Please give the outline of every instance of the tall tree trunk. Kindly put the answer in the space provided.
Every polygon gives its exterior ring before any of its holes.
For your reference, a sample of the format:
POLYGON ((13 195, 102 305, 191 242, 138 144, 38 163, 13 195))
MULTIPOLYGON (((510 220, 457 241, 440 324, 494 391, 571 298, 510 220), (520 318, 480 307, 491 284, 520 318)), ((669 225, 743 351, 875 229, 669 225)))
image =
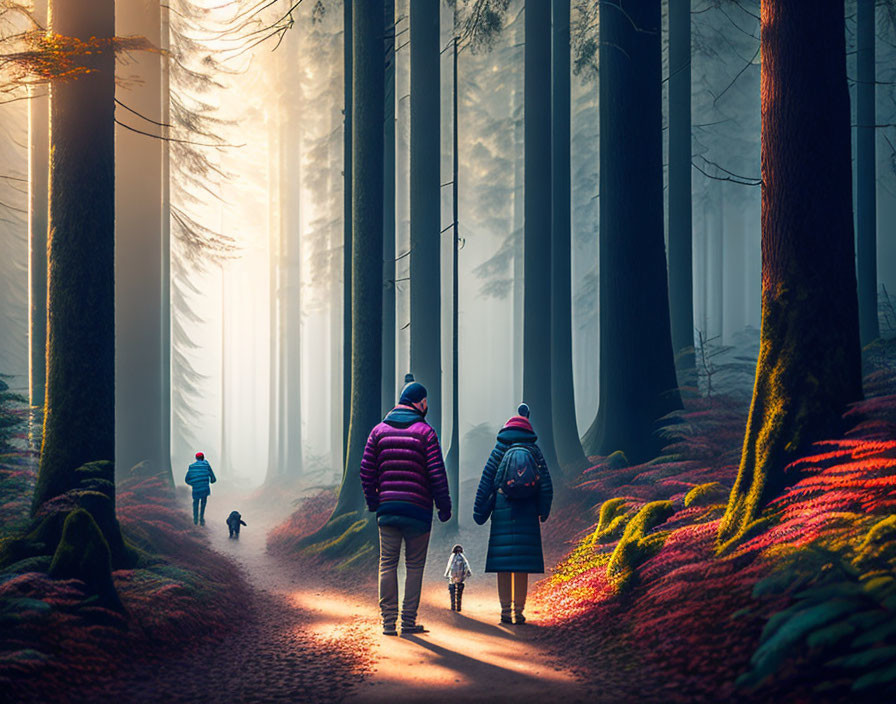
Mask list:
MULTIPOLYGON (((294 478, 302 473, 302 225, 300 217, 300 198, 292 198, 292 191, 300 192, 302 179, 301 136, 295 126, 302 109, 290 110, 289 117, 281 122, 280 196, 283 212, 280 228, 285 248, 281 265, 284 270, 282 327, 283 325, 282 367, 284 376, 282 380, 284 392, 280 422, 282 426, 281 437, 284 475, 294 478)), ((287 91, 286 108, 297 105, 299 100, 292 91, 287 91)), ((291 65, 295 66, 299 56, 291 56, 291 65)))
POLYGON ((396 403, 396 276, 395 249, 396 245, 395 174, 396 137, 395 132, 395 0, 384 0, 385 62, 384 147, 384 207, 383 240, 383 340, 382 398, 381 407, 384 414, 396 403))
POLYGON ((877 264, 876 241, 877 218, 876 207, 876 125, 875 18, 875 0, 857 0, 857 28, 856 141, 856 219, 859 317, 860 339, 863 346, 879 337, 877 290, 877 264))
POLYGON ((281 327, 282 334, 281 355, 282 384, 281 415, 278 420, 282 428, 280 436, 282 465, 285 478, 293 479, 301 474, 303 461, 302 448, 302 286, 301 199, 292 195, 301 193, 302 175, 302 129, 297 127, 301 122, 303 95, 301 85, 296 81, 288 80, 300 60, 299 48, 302 35, 298 33, 292 42, 283 47, 283 85, 287 86, 282 100, 279 131, 279 182, 278 187, 281 216, 280 229, 283 246, 281 265, 283 271, 281 327))
MULTIPOLYGON (((47 373, 43 444, 32 510, 77 485, 76 469, 92 461, 115 461, 115 363, 114 242, 115 237, 114 140, 115 57, 111 49, 101 49, 81 59, 92 71, 76 80, 54 83, 51 90, 51 138, 48 273, 47 373)), ((115 33, 114 0, 50 0, 50 27, 53 32, 87 41, 93 38, 112 38, 115 33)))
MULTIPOLYGON (((512 316, 510 345, 512 396, 514 404, 523 400, 523 371, 524 367, 523 352, 524 288, 524 253, 523 249, 524 215, 524 157, 520 158, 524 141, 524 100, 521 82, 516 77, 519 71, 514 71, 515 77, 511 103, 511 124, 513 131, 513 150, 511 158, 514 170, 513 181, 512 229, 513 247, 512 276, 512 316)), ((516 20, 513 37, 515 47, 525 43, 525 18, 522 23, 516 20)))
POLYGON ((571 239, 571 175, 570 171, 571 105, 570 80, 570 2, 562 0, 551 0, 552 19, 551 170, 551 337, 550 341, 553 427, 558 464, 572 472, 585 467, 587 463, 581 444, 577 427, 572 357, 571 239))
POLYGON ((439 0, 416 0, 410 4, 410 29, 411 33, 410 82, 410 204, 411 226, 410 275, 410 370, 428 390, 428 422, 441 433, 441 343, 440 210, 440 69, 439 0))
POLYGON ((718 536, 723 545, 744 535, 758 518, 764 505, 783 487, 785 466, 814 441, 840 432, 844 406, 862 397, 851 191, 850 111, 845 67, 844 6, 842 1, 804 5, 781 0, 763 0, 761 10, 762 208, 762 336, 753 397, 739 471, 718 536))
POLYGON ((449 450, 445 458, 449 489, 455 508, 448 523, 449 530, 457 531, 460 510, 459 477, 459 358, 459 274, 458 265, 459 243, 459 198, 458 113, 458 36, 453 39, 452 132, 452 299, 452 354, 451 383, 452 405, 451 436, 449 450))
POLYGON ((343 464, 347 458, 351 404, 352 310, 352 235, 353 229, 352 212, 353 96, 353 10, 354 0, 344 0, 344 203, 343 274, 343 386, 342 390, 343 408, 343 464))
MULTIPOLYGON (((115 112, 119 121, 152 137, 118 126, 115 140, 117 151, 115 189, 116 204, 115 233, 116 382, 115 389, 116 465, 125 471, 142 462, 153 472, 164 472, 172 483, 163 419, 166 406, 162 343, 166 340, 163 308, 167 251, 163 248, 163 160, 168 144, 160 138, 164 113, 162 89, 162 56, 154 52, 136 52, 119 64, 120 73, 128 82, 115 88, 119 104, 115 112)), ((162 8, 159 0, 121 4, 116 15, 116 31, 119 36, 143 35, 156 47, 161 46, 162 8)))
MULTIPOLYGON (((345 467, 337 504, 328 524, 349 513, 358 512, 358 518, 363 518, 365 507, 359 476, 360 461, 369 431, 380 421, 381 389, 382 284, 383 166, 384 71, 382 26, 384 13, 383 0, 356 0, 352 7, 353 51, 352 84, 352 272, 351 283, 352 299, 351 410, 345 467)), ((324 536, 332 526, 324 526, 317 536, 324 536)))
MULTIPOLYGON (((220 267, 221 277, 221 345, 220 426, 220 457, 216 463, 218 470, 217 476, 230 477, 232 472, 231 458, 232 454, 232 446, 229 425, 230 421, 228 410, 231 395, 232 355, 227 352, 233 347, 229 332, 232 325, 228 325, 228 311, 232 310, 232 286, 228 262, 222 262, 220 267)), ((223 221, 223 204, 221 204, 222 217, 223 221)))
POLYGON ((694 337, 692 249, 691 81, 690 0, 669 0, 669 132, 668 155, 669 163, 668 190, 669 245, 668 260, 672 345, 679 370, 686 375, 694 375, 694 337))
POLYGON ((551 7, 548 2, 530 3, 526 8, 525 27, 524 100, 524 247, 523 398, 532 408, 532 421, 547 463, 552 467, 557 467, 557 457, 554 445, 552 414, 551 315, 551 135, 551 7))
MULTIPOLYGON (((47 282, 48 186, 49 164, 49 98, 45 88, 35 88, 29 103, 29 225, 30 241, 29 282, 30 295, 29 314, 29 337, 30 357, 29 392, 31 406, 42 408, 45 400, 46 366, 47 282)), ((43 26, 47 25, 47 0, 35 0, 33 12, 35 20, 43 26)))
MULTIPOLYGON (((161 471, 169 474, 173 486, 174 479, 171 464, 171 417, 172 413, 171 392, 172 307, 171 298, 171 241, 170 210, 170 150, 167 143, 163 147, 162 170, 162 273, 161 296, 162 324, 161 328, 162 397, 161 418, 163 450, 161 471)), ((161 6, 161 30, 160 47, 164 53, 162 57, 161 88, 162 124, 170 125, 170 6, 165 2, 161 6)), ((168 136, 170 128, 164 127, 162 134, 168 136)))
POLYGON ((718 338, 717 343, 723 344, 724 277, 724 263, 725 255, 724 251, 725 229, 725 192, 721 183, 717 182, 714 189, 716 197, 713 207, 715 227, 709 231, 711 251, 711 257, 708 263, 710 280, 710 290, 709 300, 712 306, 709 330, 710 337, 718 338))
MULTIPOLYGON (((283 427, 279 421, 282 411, 282 403, 281 398, 283 394, 281 342, 282 332, 282 268, 283 248, 282 233, 277 225, 277 219, 273 209, 268 209, 266 220, 267 240, 269 244, 268 270, 269 274, 269 352, 268 465, 265 483, 278 481, 283 472, 282 443, 280 437, 283 427)), ((279 130, 271 122, 280 118, 276 112, 266 117, 267 158, 266 191, 272 193, 279 166, 275 157, 278 153, 279 130)), ((222 452, 226 443, 222 436, 222 452)), ((226 311, 222 311, 222 318, 226 315, 226 311)))
MULTIPOLYGON (((734 205, 730 196, 728 201, 733 207, 729 208, 725 230, 725 254, 723 279, 726 293, 724 301, 725 307, 723 314, 723 338, 729 344, 733 343, 735 335, 744 329, 746 325, 745 307, 746 291, 744 271, 745 267, 744 253, 746 249, 744 242, 744 232, 742 208, 739 204, 734 205)), ((728 184, 732 190, 739 186, 728 184)))
POLYGON ((601 68, 599 87, 600 117, 600 282, 600 387, 598 415, 585 437, 584 446, 588 454, 607 454, 621 449, 631 463, 647 460, 660 451, 662 444, 656 432, 659 419, 681 406, 674 367, 664 246, 661 101, 660 0, 603 0, 600 4, 601 41, 598 55, 601 68))

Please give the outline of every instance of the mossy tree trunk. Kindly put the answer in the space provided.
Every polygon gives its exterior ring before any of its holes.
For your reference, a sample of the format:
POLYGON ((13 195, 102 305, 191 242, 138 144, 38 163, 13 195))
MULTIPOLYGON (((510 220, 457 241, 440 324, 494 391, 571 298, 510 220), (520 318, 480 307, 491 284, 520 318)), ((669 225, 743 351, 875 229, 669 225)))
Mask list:
POLYGON ((845 65, 844 10, 843 0, 807 5, 780 0, 763 0, 761 11, 762 207, 762 334, 754 391, 739 472, 718 534, 722 546, 743 536, 759 518, 763 506, 783 487, 785 466, 813 441, 840 432, 844 406, 862 397, 851 191, 850 112, 845 65))
POLYGON ((600 155, 599 301, 600 305, 600 382, 598 415, 583 439, 586 453, 607 455, 620 449, 632 463, 655 457, 663 445, 656 432, 659 419, 680 407, 672 348, 664 239, 662 155, 661 0, 624 0, 600 3, 601 40, 599 49, 600 155))
POLYGON ((672 343, 680 371, 692 377, 695 373, 693 299, 692 246, 692 191, 691 81, 690 0, 669 0, 669 137, 668 153, 669 163, 669 245, 668 260, 672 343))
POLYGON ((571 126, 570 60, 570 3, 563 0, 552 0, 551 100, 551 338, 550 342, 552 395, 552 419, 557 458, 560 466, 572 474, 586 466, 587 462, 581 445, 576 418, 572 355, 571 246, 571 199, 570 144, 571 126))
POLYGON ((528 3, 525 12, 524 86, 524 217, 523 278, 524 282, 523 323, 523 400, 531 406, 531 419, 546 461, 552 469, 558 466, 553 433, 551 339, 552 286, 551 281, 552 234, 551 183, 551 6, 548 2, 528 3))
MULTIPOLYGON (((75 80, 55 83, 51 90, 51 136, 48 277, 47 376, 43 443, 32 509, 78 485, 75 470, 90 461, 115 459, 114 209, 114 119, 115 59, 111 47, 81 59, 93 71, 75 80)), ((50 7, 51 31, 83 40, 115 36, 114 0, 52 0, 50 7)))
POLYGON ((410 4, 410 318, 410 370, 428 390, 428 422, 441 433, 441 288, 440 265, 441 238, 440 155, 440 85, 439 0, 416 0, 410 4))
POLYGON ((383 144, 384 90, 383 0, 358 0, 352 4, 352 201, 351 342, 351 405, 347 448, 342 482, 336 506, 327 523, 305 542, 311 544, 330 540, 342 555, 371 549, 375 541, 374 522, 368 519, 360 482, 360 462, 369 432, 380 421, 382 357, 382 266, 383 216, 383 144))

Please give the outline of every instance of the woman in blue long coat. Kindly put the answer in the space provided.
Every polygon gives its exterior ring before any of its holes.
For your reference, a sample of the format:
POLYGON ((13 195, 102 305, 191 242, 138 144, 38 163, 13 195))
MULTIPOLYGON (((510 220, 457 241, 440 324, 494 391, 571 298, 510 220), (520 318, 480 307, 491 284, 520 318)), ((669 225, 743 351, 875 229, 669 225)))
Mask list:
POLYGON ((524 610, 528 585, 528 574, 545 572, 539 520, 544 523, 549 516, 553 495, 552 485, 549 472, 530 422, 528 405, 521 404, 517 415, 509 419, 497 436, 497 442, 484 469, 474 504, 474 520, 481 525, 491 517, 490 534, 485 571, 497 573, 498 596, 501 608, 501 623, 525 623, 524 610), (534 456, 540 477, 534 495, 524 498, 510 498, 496 486, 498 468, 508 448, 518 445, 526 446, 534 456))

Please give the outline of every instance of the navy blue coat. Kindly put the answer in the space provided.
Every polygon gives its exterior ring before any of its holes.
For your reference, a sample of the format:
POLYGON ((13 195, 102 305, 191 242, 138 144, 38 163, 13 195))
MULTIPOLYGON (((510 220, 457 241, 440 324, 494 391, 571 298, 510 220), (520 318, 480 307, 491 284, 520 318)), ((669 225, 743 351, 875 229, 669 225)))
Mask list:
POLYGON ((537 437, 527 419, 514 416, 498 434, 496 444, 484 469, 474 504, 474 520, 481 525, 491 517, 490 533, 485 572, 507 572, 544 573, 544 566, 539 519, 544 522, 549 516, 553 495, 550 474, 541 452, 536 443, 537 437), (505 453, 511 444, 531 444, 540 466, 541 478, 536 496, 526 499, 509 499, 502 493, 495 492, 495 475, 505 453))

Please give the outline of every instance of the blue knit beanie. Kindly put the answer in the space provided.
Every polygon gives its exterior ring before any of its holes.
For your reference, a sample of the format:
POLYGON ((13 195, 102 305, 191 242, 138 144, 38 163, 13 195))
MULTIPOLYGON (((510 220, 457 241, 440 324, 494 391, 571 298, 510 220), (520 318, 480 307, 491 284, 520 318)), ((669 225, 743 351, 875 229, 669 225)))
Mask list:
POLYGON ((427 392, 425 387, 418 382, 414 381, 414 374, 406 374, 405 379, 406 384, 402 390, 399 401, 399 405, 412 405, 420 402, 427 397, 427 392))
POLYGON ((517 414, 525 418, 529 418, 530 414, 530 410, 528 405, 526 403, 522 403, 518 408, 517 414))

